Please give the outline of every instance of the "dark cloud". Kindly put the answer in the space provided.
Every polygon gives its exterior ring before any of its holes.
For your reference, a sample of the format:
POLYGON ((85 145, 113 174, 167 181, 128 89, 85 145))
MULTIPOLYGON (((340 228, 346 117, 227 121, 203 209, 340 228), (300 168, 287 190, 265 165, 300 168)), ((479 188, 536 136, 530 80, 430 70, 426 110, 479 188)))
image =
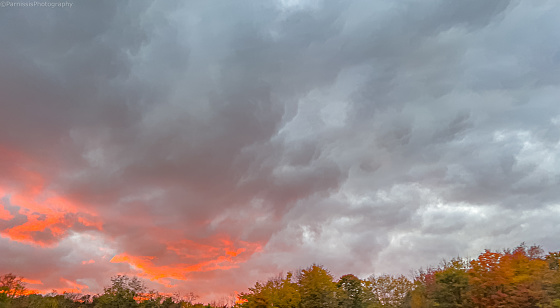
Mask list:
POLYGON ((61 277, 97 292, 111 274, 127 272, 142 275, 159 287, 170 284, 207 294, 227 293, 275 273, 321 262, 337 274, 403 273, 450 257, 478 253, 481 249, 509 247, 523 241, 541 243, 547 249, 558 250, 553 235, 557 233, 559 168, 560 110, 557 106, 560 44, 559 6, 553 1, 454 1, 384 3, 380 1, 295 1, 228 3, 191 2, 179 3, 80 1, 65 9, 10 7, 0 9, 0 73, 0 198, 1 247, 14 257, 25 255, 20 264, 4 260, 0 270, 13 271, 62 289, 61 277))

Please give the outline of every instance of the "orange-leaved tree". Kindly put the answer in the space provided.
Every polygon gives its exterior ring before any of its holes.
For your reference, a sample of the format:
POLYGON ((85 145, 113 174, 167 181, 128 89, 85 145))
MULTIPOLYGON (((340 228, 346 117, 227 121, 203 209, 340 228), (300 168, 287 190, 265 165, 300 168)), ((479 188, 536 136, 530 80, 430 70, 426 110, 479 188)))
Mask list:
POLYGON ((543 287, 544 280, 547 269, 547 263, 541 256, 542 251, 537 245, 527 249, 523 244, 512 251, 494 252, 487 250, 476 259, 471 261, 469 273, 470 291, 471 299, 475 307, 509 307, 513 308, 534 307, 545 304, 549 301, 546 292, 543 287))

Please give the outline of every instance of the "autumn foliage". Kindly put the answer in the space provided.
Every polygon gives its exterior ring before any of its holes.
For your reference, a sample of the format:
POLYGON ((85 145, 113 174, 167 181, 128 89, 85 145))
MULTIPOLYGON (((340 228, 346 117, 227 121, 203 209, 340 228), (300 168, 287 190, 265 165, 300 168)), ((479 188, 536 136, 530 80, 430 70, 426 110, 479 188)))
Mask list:
POLYGON ((560 274, 558 265, 559 253, 551 253, 545 256, 542 250, 536 246, 528 248, 522 245, 513 250, 506 250, 502 252, 494 252, 487 250, 476 259, 468 261, 458 259, 445 263, 438 268, 430 269, 419 274, 415 283, 415 289, 411 292, 410 301, 410 307, 473 307, 477 308, 510 307, 515 308, 528 307, 560 307, 560 274))
POLYGON ((140 280, 123 276, 112 277, 110 286, 106 288, 103 294, 95 295, 69 294, 32 294, 26 291, 23 278, 10 274, 0 276, 0 308, 33 307, 132 307, 212 307, 265 308, 271 307, 290 308, 370 308, 391 307, 430 308, 434 307, 455 308, 496 308, 500 307, 525 308, 560 308, 560 252, 545 253, 537 246, 528 247, 521 245, 515 249, 498 252, 487 250, 472 260, 458 258, 418 272, 412 279, 402 276, 380 275, 361 279, 351 274, 344 275, 337 280, 324 266, 314 265, 297 271, 279 275, 265 282, 258 282, 246 292, 239 294, 236 303, 206 305, 193 303, 196 298, 193 294, 188 298, 161 295, 154 291, 148 291, 140 280))
POLYGON ((237 305, 241 308, 287 307, 294 308, 314 308, 327 307, 356 308, 399 307, 422 308, 440 307, 451 308, 495 308, 499 307, 524 308, 535 308, 560 307, 560 252, 545 254, 538 246, 528 247, 521 245, 513 250, 494 252, 487 250, 474 260, 456 259, 444 262, 440 266, 418 271, 413 280, 401 275, 396 277, 391 275, 373 276, 363 280, 351 274, 344 275, 336 282, 324 267, 315 265, 295 273, 291 273, 264 283, 258 283, 246 293, 241 293, 242 302, 237 305), (287 287, 292 292, 284 293, 287 287))

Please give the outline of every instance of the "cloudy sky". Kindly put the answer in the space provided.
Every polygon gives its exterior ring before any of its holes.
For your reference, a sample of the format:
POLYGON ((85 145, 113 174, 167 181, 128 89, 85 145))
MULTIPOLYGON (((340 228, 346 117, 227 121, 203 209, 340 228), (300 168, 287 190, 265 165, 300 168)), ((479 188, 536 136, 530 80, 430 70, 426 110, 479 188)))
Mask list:
POLYGON ((522 242, 542 245, 545 250, 560 250, 560 3, 556 0, 520 1, 483 0, 385 1, 285 0, 269 1, 73 1, 71 7, 61 8, 4 6, 0 12, 0 274, 11 272, 26 277, 30 289, 99 292, 115 274, 139 275, 152 287, 164 292, 193 291, 207 299, 244 290, 258 280, 316 263, 325 265, 335 275, 404 274, 454 256, 475 257, 484 249, 512 248, 522 242))

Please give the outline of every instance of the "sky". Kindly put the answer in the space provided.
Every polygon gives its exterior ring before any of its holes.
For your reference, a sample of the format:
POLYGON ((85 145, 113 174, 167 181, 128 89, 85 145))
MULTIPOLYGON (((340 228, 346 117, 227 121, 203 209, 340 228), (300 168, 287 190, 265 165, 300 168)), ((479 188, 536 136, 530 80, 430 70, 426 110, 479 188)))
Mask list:
POLYGON ((137 275, 153 288, 165 292, 196 292, 203 300, 241 292, 259 280, 314 264, 322 264, 336 277, 350 272, 364 279, 372 274, 407 274, 454 257, 475 257, 484 250, 538 244, 548 251, 560 251, 560 3, 556 0, 520 1, 457 0, 351 1, 322 0, 172 1, 136 1, 70 0, 68 7, 14 6, 15 0, 0 8, 0 274, 12 273, 25 277, 29 289, 97 293, 117 274, 137 275))

